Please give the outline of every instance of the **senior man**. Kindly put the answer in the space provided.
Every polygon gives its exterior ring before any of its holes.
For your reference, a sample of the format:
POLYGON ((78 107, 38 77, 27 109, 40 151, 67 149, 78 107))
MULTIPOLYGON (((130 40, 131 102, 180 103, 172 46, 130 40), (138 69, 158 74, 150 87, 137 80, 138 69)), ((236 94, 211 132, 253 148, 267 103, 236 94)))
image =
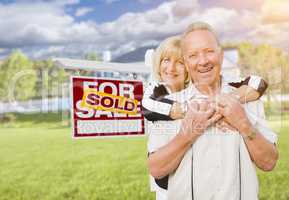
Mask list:
MULTIPOLYGON (((214 100, 214 104, 203 101, 199 101, 199 103, 191 102, 188 105, 188 110, 185 117, 180 123, 178 132, 164 145, 160 141, 161 146, 149 156, 148 160, 149 168, 151 175, 156 178, 161 178, 169 174, 168 185, 168 200, 207 200, 211 199, 218 200, 254 200, 258 199, 258 182, 256 174, 255 166, 265 171, 269 171, 273 169, 278 159, 278 152, 275 144, 277 140, 276 136, 268 127, 264 118, 263 104, 259 101, 242 106, 236 98, 226 94, 230 92, 234 89, 223 80, 220 74, 223 57, 223 51, 218 40, 215 33, 209 25, 205 23, 198 22, 190 25, 182 36, 182 48, 185 63, 193 84, 184 91, 186 98, 191 98, 195 99, 199 96, 205 96, 214 100), (230 130, 225 132, 211 125, 215 122, 214 116, 214 112, 219 112, 224 118, 235 130, 230 130)), ((158 141, 149 141, 149 143, 153 143, 154 147, 158 145, 158 141)))

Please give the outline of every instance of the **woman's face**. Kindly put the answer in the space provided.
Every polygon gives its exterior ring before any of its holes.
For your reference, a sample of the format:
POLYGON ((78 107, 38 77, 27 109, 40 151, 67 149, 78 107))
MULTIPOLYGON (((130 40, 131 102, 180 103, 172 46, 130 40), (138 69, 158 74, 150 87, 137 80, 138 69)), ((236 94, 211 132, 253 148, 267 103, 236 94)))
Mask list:
POLYGON ((181 90, 184 89, 185 83, 186 73, 184 64, 182 59, 180 58, 175 58, 172 56, 166 56, 161 60, 160 67, 160 74, 162 81, 173 91, 171 92, 176 92, 181 90))

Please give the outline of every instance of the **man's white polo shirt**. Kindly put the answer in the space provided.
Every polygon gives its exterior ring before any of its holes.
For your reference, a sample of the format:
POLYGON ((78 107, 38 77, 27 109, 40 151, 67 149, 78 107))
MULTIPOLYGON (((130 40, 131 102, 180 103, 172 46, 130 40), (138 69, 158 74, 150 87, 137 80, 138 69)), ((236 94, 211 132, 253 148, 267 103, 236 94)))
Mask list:
MULTIPOLYGON (((203 135, 199 137, 190 150, 185 155, 176 172, 170 175, 168 187, 168 200, 176 200, 180 199, 185 200, 207 200, 211 199, 218 200, 254 200, 258 199, 258 182, 254 165, 251 160, 247 149, 242 137, 238 132, 224 132, 214 127, 205 131, 203 135), (193 171, 193 176, 190 175, 193 171), (193 187, 190 183, 193 182, 193 187)), ((169 142, 178 132, 181 120, 168 122, 164 121, 155 123, 149 125, 149 135, 148 148, 149 152, 155 151, 169 142)), ((269 128, 265 119, 263 105, 261 101, 256 101, 245 104, 244 106, 251 122, 264 136, 269 142, 276 143, 277 137, 275 133, 269 128)), ((193 85, 191 85, 176 97, 181 101, 196 97, 201 94, 193 85)), ((222 93, 228 93, 235 89, 224 82, 222 86, 222 93)))

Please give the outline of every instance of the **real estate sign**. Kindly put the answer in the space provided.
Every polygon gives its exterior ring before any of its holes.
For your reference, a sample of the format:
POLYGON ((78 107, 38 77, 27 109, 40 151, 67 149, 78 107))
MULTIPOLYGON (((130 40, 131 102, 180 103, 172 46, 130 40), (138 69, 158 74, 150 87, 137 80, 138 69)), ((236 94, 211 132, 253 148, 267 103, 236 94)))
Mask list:
POLYGON ((72 113, 73 133, 73 137, 79 138, 80 137, 114 136, 121 136, 144 135, 144 118, 142 113, 141 104, 143 93, 143 85, 141 81, 129 81, 98 78, 83 77, 79 76, 75 76, 71 78, 72 92, 72 113))

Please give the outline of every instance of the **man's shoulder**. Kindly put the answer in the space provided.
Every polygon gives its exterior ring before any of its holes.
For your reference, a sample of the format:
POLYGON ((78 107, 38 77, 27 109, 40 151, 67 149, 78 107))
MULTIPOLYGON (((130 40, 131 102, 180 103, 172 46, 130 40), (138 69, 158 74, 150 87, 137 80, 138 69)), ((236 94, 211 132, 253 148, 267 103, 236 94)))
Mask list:
POLYGON ((222 78, 222 90, 221 88, 223 94, 224 93, 231 93, 235 91, 236 89, 237 91, 237 88, 230 85, 230 81, 224 78, 222 78))
POLYGON ((264 104, 262 100, 259 99, 257 100, 244 103, 244 108, 249 111, 253 111, 256 112, 262 110, 264 110, 264 104))

